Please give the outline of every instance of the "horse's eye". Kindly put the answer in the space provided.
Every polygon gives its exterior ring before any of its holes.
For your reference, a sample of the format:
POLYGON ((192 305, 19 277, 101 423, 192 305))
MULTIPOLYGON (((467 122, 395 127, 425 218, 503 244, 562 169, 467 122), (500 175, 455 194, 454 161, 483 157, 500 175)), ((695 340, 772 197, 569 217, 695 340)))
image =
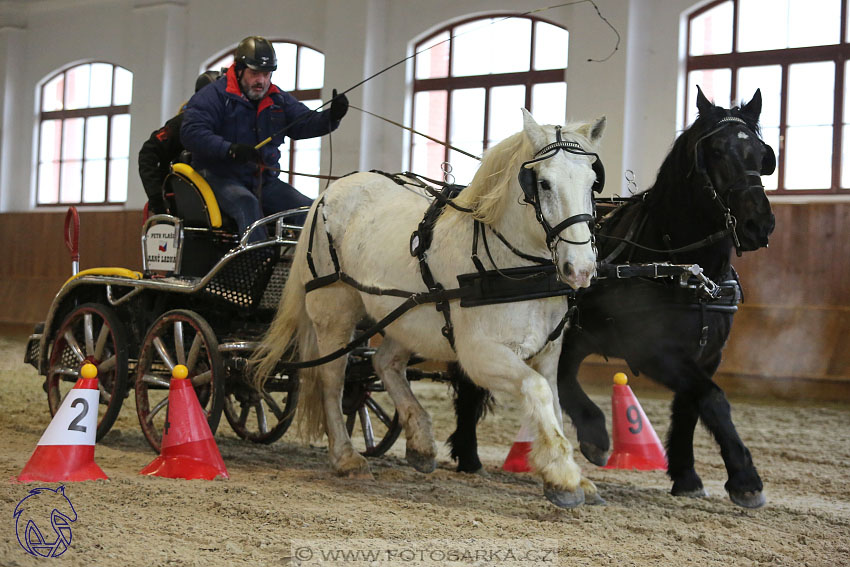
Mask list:
POLYGON ((540 188, 545 191, 550 191, 551 187, 550 183, 546 180, 544 179, 539 182, 540 188))

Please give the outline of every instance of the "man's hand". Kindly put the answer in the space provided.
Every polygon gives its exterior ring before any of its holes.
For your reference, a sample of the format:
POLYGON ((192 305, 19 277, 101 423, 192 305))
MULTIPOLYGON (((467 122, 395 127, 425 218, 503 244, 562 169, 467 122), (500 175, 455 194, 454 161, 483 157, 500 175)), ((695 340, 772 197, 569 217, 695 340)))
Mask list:
POLYGON ((338 121, 342 119, 348 111, 349 105, 348 99, 344 93, 337 96, 336 88, 332 90, 332 100, 330 108, 330 116, 333 121, 338 121))
POLYGON ((255 163, 259 163, 261 159, 259 151, 255 147, 248 145, 235 143, 230 146, 227 154, 229 158, 238 163, 243 164, 251 162, 255 163))

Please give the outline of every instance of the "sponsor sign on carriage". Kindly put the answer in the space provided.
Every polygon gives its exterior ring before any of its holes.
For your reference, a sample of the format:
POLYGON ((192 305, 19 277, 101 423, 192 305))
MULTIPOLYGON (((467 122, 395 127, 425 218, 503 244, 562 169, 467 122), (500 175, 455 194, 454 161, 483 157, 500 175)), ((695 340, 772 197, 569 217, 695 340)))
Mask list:
POLYGON ((145 270, 153 271, 178 272, 180 237, 179 225, 170 223, 158 223, 149 225, 145 231, 144 242, 145 270))

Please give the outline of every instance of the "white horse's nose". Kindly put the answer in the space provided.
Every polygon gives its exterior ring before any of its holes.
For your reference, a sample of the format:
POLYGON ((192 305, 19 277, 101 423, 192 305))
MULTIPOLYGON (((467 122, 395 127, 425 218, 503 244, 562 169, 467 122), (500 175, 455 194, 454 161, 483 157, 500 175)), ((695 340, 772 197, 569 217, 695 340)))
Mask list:
POLYGON ((563 280, 574 289, 584 288, 589 287, 595 271, 595 265, 591 268, 586 267, 578 268, 577 265, 570 262, 564 262, 561 272, 563 280))

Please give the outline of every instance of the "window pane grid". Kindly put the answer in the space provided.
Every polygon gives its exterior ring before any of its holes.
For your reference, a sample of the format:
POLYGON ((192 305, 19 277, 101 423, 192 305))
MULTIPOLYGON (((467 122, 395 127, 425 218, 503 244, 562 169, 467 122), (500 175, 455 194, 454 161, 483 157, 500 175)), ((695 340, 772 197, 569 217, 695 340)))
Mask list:
POLYGON ((129 164, 129 106, 132 96, 132 72, 108 63, 94 62, 79 65, 63 71, 46 81, 41 90, 41 104, 36 195, 36 205, 78 205, 119 204, 125 202, 127 197, 127 172, 129 164))
MULTIPOLYGON (((563 123, 566 107, 566 83, 564 79, 568 60, 568 30, 534 17, 509 17, 495 15, 459 23, 440 30, 415 45, 412 128, 476 155, 522 128, 521 107, 528 108, 540 123, 563 123)), ((413 133, 409 139, 409 168, 417 173, 438 179, 444 177, 440 167, 443 161, 450 161, 456 183, 469 183, 478 165, 476 160, 413 133)))
POLYGON ((719 0, 698 9, 688 17, 688 29, 686 98, 682 109, 685 126, 695 119, 696 84, 700 85, 709 98, 724 106, 731 100, 735 105, 748 100, 759 87, 763 98, 762 137, 777 153, 777 171, 762 180, 771 194, 832 193, 847 194, 850 190, 850 167, 845 163, 850 157, 845 130, 850 114, 845 95, 846 70, 850 56, 849 32, 841 32, 842 14, 847 13, 849 0, 719 0), (731 50, 706 48, 705 35, 731 33, 731 50), (707 74, 715 79, 720 76, 729 77, 730 81, 713 82, 714 96, 708 94, 703 78, 707 74), (718 32, 716 24, 719 20, 729 22, 727 30, 718 32), (707 31, 703 24, 710 20, 715 27, 707 31))

